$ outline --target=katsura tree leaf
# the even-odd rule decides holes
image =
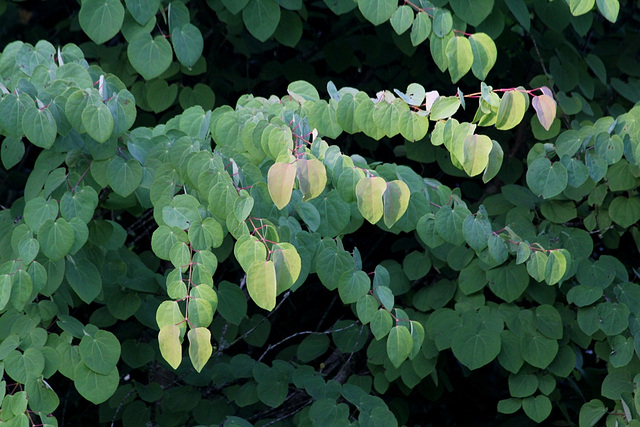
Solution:
[[[450,3],[454,13],[460,18],[470,24],[470,25],[477,26],[488,17],[493,9],[494,0],[451,0]]]
[[[327,179],[325,166],[319,160],[313,159],[299,159],[296,163],[297,168],[296,173],[298,180],[299,188],[303,195],[303,201],[307,201],[315,198],[321,194],[324,190],[326,185]]]
[[[465,324],[454,332],[451,341],[451,347],[454,354],[460,362],[472,370],[477,369],[489,363],[497,357],[500,352],[501,344],[500,333],[480,325]]]
[[[280,20],[281,14],[280,7],[274,0],[250,0],[246,7],[242,11],[242,17],[246,27],[250,34],[260,41],[265,42],[275,31]]]
[[[411,142],[419,141],[425,137],[428,131],[429,125],[429,121],[427,117],[417,112],[409,110],[400,113],[398,126],[401,134],[404,138]]]
[[[492,139],[492,148],[489,154],[489,160],[482,177],[482,182],[487,183],[496,176],[500,170],[503,162],[504,153],[500,144],[496,141]]]
[[[390,23],[397,34],[400,35],[404,33],[412,25],[414,18],[414,14],[413,9],[409,6],[405,4],[397,8],[391,17]]]
[[[596,0],[597,6],[600,11],[605,18],[610,22],[615,23],[617,19],[620,7],[619,0]]]
[[[79,354],[84,364],[93,371],[103,375],[108,375],[115,367],[120,358],[121,348],[120,343],[114,334],[108,331],[98,330],[93,336],[85,334],[82,339],[79,345]]]
[[[456,83],[471,69],[474,59],[474,57],[469,39],[462,37],[453,37],[448,43],[445,50],[448,62],[448,68],[452,83]]]
[[[387,354],[392,364],[397,368],[408,358],[411,353],[413,346],[413,340],[410,332],[405,326],[394,326],[389,332],[387,340]]]
[[[513,128],[521,122],[524,116],[527,106],[527,94],[517,90],[509,90],[504,93],[501,99],[498,111],[495,125],[497,129],[506,130]]]
[[[127,48],[127,53],[129,60],[136,71],[146,80],[150,80],[161,75],[168,68],[172,61],[172,51],[170,43],[164,37],[159,35],[153,38],[149,33],[142,32],[137,34],[131,39]]]
[[[211,357],[213,349],[211,343],[211,333],[209,329],[205,327],[197,327],[199,328],[192,329],[186,334],[189,341],[189,356],[195,370],[199,373]]]
[[[113,131],[114,125],[113,115],[105,103],[101,103],[99,104],[91,104],[86,107],[82,113],[82,123],[84,128],[89,135],[98,142],[102,143],[108,140]]]
[[[283,163],[274,163],[269,169],[267,177],[268,188],[271,198],[278,209],[283,209],[290,201],[297,168],[295,163]]]
[[[464,150],[463,161],[462,161],[465,172],[470,176],[475,176],[481,173],[488,166],[490,153],[493,148],[493,143],[491,139],[484,135],[467,135],[464,140]]]
[[[636,197],[629,197],[619,196],[612,200],[609,206],[609,216],[615,223],[625,228],[631,226],[640,220],[640,198]]]
[[[49,108],[38,109],[34,106],[30,106],[30,108],[27,108],[22,119],[23,132],[28,139],[35,145],[42,148],[49,149],[55,141],[57,130],[57,124]]]
[[[173,369],[177,369],[182,361],[182,348],[180,340],[180,329],[174,325],[167,325],[160,328],[158,336],[158,343],[162,356]]]
[[[10,169],[21,161],[24,155],[25,151],[25,146],[22,140],[15,138],[9,137],[5,137],[1,144],[0,153],[0,157],[3,165],[6,170]]]
[[[406,183],[400,180],[394,180],[386,183],[386,189],[383,194],[383,213],[385,226],[389,228],[393,226],[406,212],[409,204],[410,190]]]
[[[540,251],[534,251],[529,259],[526,264],[529,275],[534,279],[539,282],[543,281],[545,278],[546,268],[548,257],[544,252]]]
[[[74,241],[74,232],[72,226],[63,218],[58,218],[54,221],[50,219],[44,222],[40,228],[37,236],[42,253],[53,261],[61,260],[70,251]]]
[[[120,31],[124,18],[124,8],[119,0],[82,0],[80,10],[78,16],[80,25],[84,32],[97,44],[101,44],[111,39]]]
[[[383,198],[383,194],[387,188],[387,184],[383,178],[377,177],[367,177],[360,180],[356,187],[356,197],[359,211],[366,220],[373,224],[377,223],[382,217],[384,213]]]
[[[584,426],[592,426],[596,425],[601,418],[609,411],[600,399],[593,399],[588,402],[583,404],[580,410],[579,417],[579,425]]]
[[[145,25],[158,11],[160,4],[160,0],[125,0],[126,7],[138,24]]]
[[[534,422],[539,423],[543,422],[550,414],[552,409],[552,405],[550,400],[547,396],[543,395],[539,395],[534,397],[530,396],[523,399],[522,403],[522,407],[526,415],[534,421]]]
[[[571,13],[575,16],[579,16],[591,11],[595,3],[595,0],[570,0],[569,5]]]
[[[283,242],[272,246],[271,259],[275,267],[277,287],[277,294],[279,294],[290,288],[296,281],[300,275],[302,263],[300,256],[294,246],[289,243]]]
[[[545,268],[545,280],[548,285],[553,285],[559,282],[566,272],[568,261],[565,255],[562,250],[553,250],[549,252]]]
[[[218,284],[218,290],[217,294],[219,299],[219,303],[217,309],[221,316],[227,321],[235,325],[239,325],[245,317],[247,310],[247,304],[246,297],[243,291],[236,285],[226,281],[223,281]]]
[[[60,201],[60,213],[65,219],[70,220],[73,218],[78,218],[85,223],[89,223],[98,204],[98,195],[94,188],[88,185],[81,187],[77,187],[73,193],[70,191],[65,192]]]
[[[74,384],[77,390],[84,398],[97,405],[106,401],[116,391],[119,381],[119,376],[118,369],[114,368],[108,375],[103,375],[89,369],[84,363],[80,362],[75,367],[73,371],[73,376]]]
[[[71,287],[81,300],[88,304],[97,298],[102,290],[102,279],[98,270],[92,262],[85,258],[80,258],[74,259],[69,257],[66,262],[65,271],[65,275]]]
[[[54,221],[57,218],[59,209],[58,204],[55,199],[46,200],[43,196],[38,196],[28,201],[25,206],[23,216],[26,224],[32,232],[37,234],[41,226],[48,220]]]
[[[411,27],[410,38],[411,42],[413,46],[417,46],[426,40],[431,33],[432,25],[431,19],[426,12],[418,12],[415,17],[415,18]]]
[[[375,26],[382,24],[391,18],[398,5],[395,0],[358,0],[358,7],[363,16]]]
[[[558,341],[546,337],[537,331],[536,332],[523,334],[520,339],[521,353],[524,360],[533,366],[542,369],[546,368],[553,360],[558,352]]]
[[[497,57],[497,50],[494,42],[486,33],[475,33],[468,37],[473,55],[472,72],[478,79],[484,81],[488,74],[495,64]]]
[[[176,56],[181,63],[188,68],[193,67],[201,56],[203,51],[204,43],[203,37],[199,29],[190,23],[188,23],[178,28],[174,28],[172,31],[171,38]]]
[[[139,162],[135,159],[126,160],[120,156],[114,156],[109,163],[107,170],[107,176],[108,182],[112,189],[118,194],[123,197],[127,197],[137,189],[142,180],[142,168]]]
[[[525,4],[524,0],[507,0],[506,3],[509,9],[518,22],[526,31],[530,31],[530,23],[531,19],[529,11],[526,4]]]
[[[265,261],[267,257],[267,251],[265,245],[254,236],[246,235],[239,238],[234,247],[234,254],[244,271],[247,272],[253,263],[257,261]]]
[[[532,162],[529,166],[526,175],[527,184],[534,194],[542,197],[546,199],[551,198],[561,193],[568,186],[568,174],[566,169],[561,162],[556,162],[552,164],[550,160],[545,157],[540,157]]]
[[[276,304],[277,284],[276,272],[274,262],[270,260],[266,261],[258,261],[251,264],[247,272],[247,289],[252,300],[260,307],[268,311],[272,311]]]
[[[441,38],[448,34],[452,30],[453,26],[453,19],[452,15],[450,11],[446,9],[436,9],[433,19],[433,32],[437,37]]]
[[[371,281],[368,276],[364,271],[359,270],[357,271],[347,271],[342,274],[338,282],[338,291],[343,303],[347,304],[354,303],[360,300],[360,298],[367,294],[371,288]]]
[[[556,103],[551,96],[544,94],[539,96],[535,96],[532,101],[533,108],[535,109],[538,120],[545,130],[549,130],[555,118],[556,114]]]
[[[440,97],[436,99],[431,108],[429,118],[433,121],[435,121],[449,118],[450,117],[457,112],[461,104],[459,97],[455,96],[451,96],[449,97]]]

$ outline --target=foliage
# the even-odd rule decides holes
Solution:
[[[0,59],[0,119],[3,208],[0,212],[0,420],[17,426],[121,422],[125,425],[406,425],[478,422],[634,425],[640,421],[640,288],[634,262],[639,240],[640,133],[637,24],[632,2],[613,0],[444,0],[399,2],[388,0],[250,0],[236,1],[85,0],[60,4],[67,14],[51,25],[41,12],[51,6],[0,2],[7,29],[30,26],[5,43]]]

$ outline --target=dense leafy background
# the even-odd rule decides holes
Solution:
[[[640,289],[637,276],[640,158],[638,13],[634,2],[623,0],[447,0],[399,2],[388,0],[211,0],[207,1],[85,0],[0,2],[1,161],[0,184],[0,358],[3,370],[1,420],[15,425],[120,423],[127,425],[408,425],[553,423],[558,425],[637,424],[639,419]]]

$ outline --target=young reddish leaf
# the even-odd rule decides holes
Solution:
[[[358,208],[360,212],[366,220],[373,224],[377,223],[383,215],[384,211],[382,197],[388,185],[382,177],[369,177],[360,180],[356,187],[356,193]]]
[[[320,195],[324,190],[327,181],[326,170],[323,164],[319,160],[313,159],[309,160],[305,159],[299,159],[297,162],[297,176],[300,189],[303,195],[303,201],[308,201]]]
[[[267,178],[269,193],[274,203],[278,209],[282,209],[289,203],[296,174],[296,163],[274,163],[269,169]]]
[[[247,289],[252,300],[260,307],[270,312],[275,307],[277,287],[276,274],[275,266],[273,261],[257,261],[252,264],[247,272]]]
[[[386,227],[392,227],[405,213],[408,207],[410,195],[410,190],[406,183],[400,180],[395,180],[387,183],[386,189],[383,194],[384,216],[384,222]]]
[[[550,128],[556,115],[556,103],[554,99],[548,95],[544,94],[539,96],[534,97],[532,101],[533,108],[535,109],[538,119],[547,132]]]
[[[174,325],[168,325],[161,328],[158,337],[159,348],[163,357],[173,369],[177,369],[182,361],[182,349],[180,341],[180,331],[178,327]]]

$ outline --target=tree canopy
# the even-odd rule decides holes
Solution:
[[[0,421],[16,426],[104,424],[175,426],[381,426],[467,424],[640,425],[640,288],[636,263],[640,240],[640,123],[639,18],[634,2],[627,0],[175,0],[0,1],[0,372]]]

